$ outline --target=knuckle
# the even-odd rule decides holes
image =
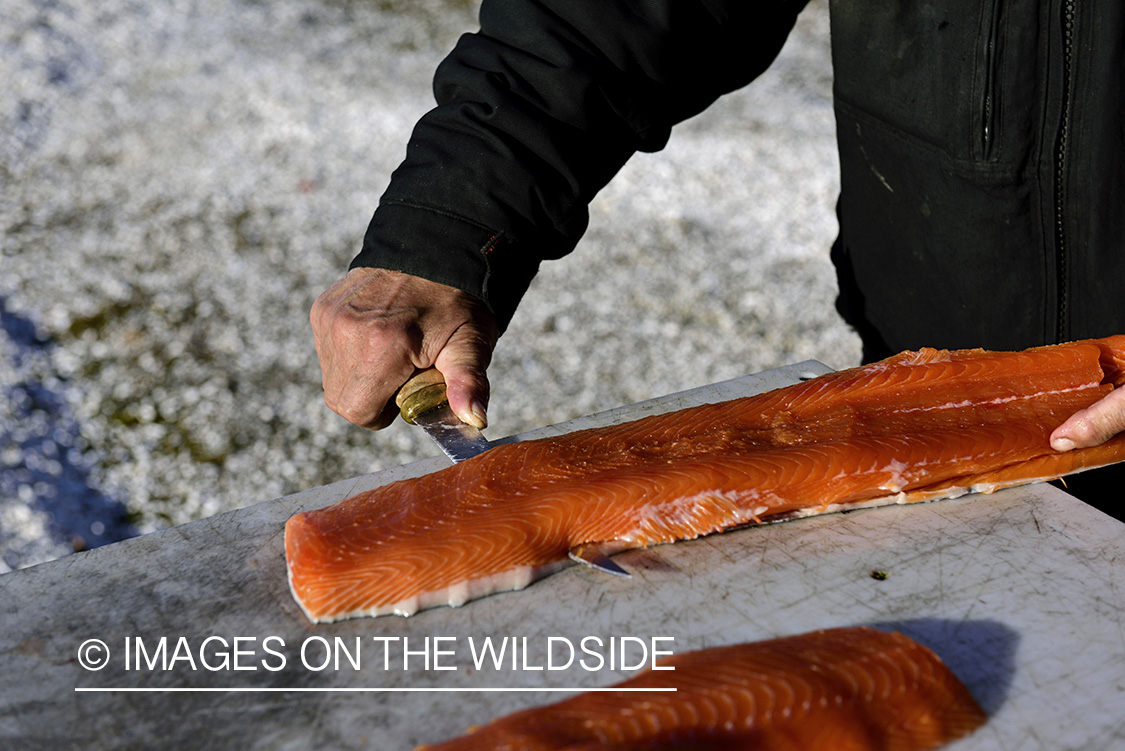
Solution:
[[[340,339],[358,342],[362,349],[379,351],[398,349],[416,349],[415,343],[421,338],[408,321],[397,315],[373,315],[369,313],[361,314],[350,310],[348,315],[342,318],[334,327],[333,334]]]
[[[1105,439],[1102,434],[1103,431],[1094,423],[1087,421],[1083,421],[1078,424],[1073,431],[1079,445],[1087,446],[1094,445],[1101,442]]]
[[[350,404],[342,403],[336,405],[333,411],[344,419],[353,424],[361,426],[365,425],[373,419],[372,411],[357,404]]]

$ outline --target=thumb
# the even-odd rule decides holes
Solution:
[[[1087,408],[1076,413],[1069,418],[1053,432],[1050,438],[1051,445],[1055,450],[1062,451],[1099,445],[1125,430],[1125,387],[1114,389],[1105,397]]]
[[[460,328],[452,335],[435,360],[435,366],[442,374],[446,383],[448,400],[451,410],[465,423],[481,429],[487,426],[487,408],[490,392],[490,387],[486,372],[496,340],[467,325]]]

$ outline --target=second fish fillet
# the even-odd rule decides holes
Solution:
[[[912,502],[1046,479],[1125,459],[1125,434],[1095,448],[1056,454],[1048,444],[1052,429],[1125,382],[1125,335],[1011,353],[921,350],[759,395],[545,439],[502,445],[445,470],[370,490],[327,508],[294,515],[286,525],[285,541],[290,587],[306,615],[315,622],[392,613],[407,615],[433,605],[457,605],[492,592],[520,587],[567,564],[567,552],[580,544],[595,543],[619,550],[693,538],[743,525],[861,505]]]
[[[517,712],[472,730],[468,734],[418,751],[672,751],[733,751],[740,749],[779,751],[927,751],[973,732],[987,719],[968,690],[934,653],[904,635],[860,627],[832,629],[776,639],[687,652],[662,661],[661,670],[649,670],[616,686],[630,692],[590,692],[552,705]],[[676,688],[672,691],[640,691],[646,688]]]

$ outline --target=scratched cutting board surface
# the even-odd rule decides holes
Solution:
[[[949,749],[1107,749],[1125,746],[1125,526],[1047,485],[1038,485],[947,501],[855,511],[764,526],[618,555],[634,578],[618,579],[575,566],[516,591],[406,617],[381,617],[313,627],[289,596],[283,556],[283,524],[292,513],[329,504],[376,485],[438,469],[447,462],[436,458],[319,488],[0,576],[0,746],[6,749],[118,748],[230,749],[408,749],[447,738],[503,713],[564,698],[563,690],[605,686],[625,677],[655,649],[675,652],[859,623],[901,630],[933,648],[968,685],[991,717],[987,725]],[[785,385],[828,369],[811,361],[588,417],[521,436],[535,437],[726,399]],[[485,638],[506,649],[502,662],[474,664]]]

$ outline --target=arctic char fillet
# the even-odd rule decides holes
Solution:
[[[1125,459],[1125,433],[1098,447],[1061,453],[1051,450],[1047,437],[1063,420],[1125,383],[1125,335],[1007,353],[976,350],[906,352],[868,366],[841,371],[763,394],[550,438],[502,445],[442,471],[376,488],[323,509],[297,514],[286,524],[285,541],[290,587],[305,614],[314,622],[395,613],[405,615],[436,605],[457,605],[489,593],[519,588],[568,564],[567,552],[578,544],[597,543],[612,551],[683,540],[745,525],[854,507],[944,498],[1047,479]]]
[[[676,688],[675,692],[590,692],[550,705],[517,712],[469,731],[466,735],[418,750],[435,751],[688,751],[922,751],[936,748],[977,729],[987,718],[968,690],[934,653],[903,635],[864,628],[840,628],[760,642],[714,648],[677,655],[661,663],[675,670],[647,671],[615,686],[619,688]]]

